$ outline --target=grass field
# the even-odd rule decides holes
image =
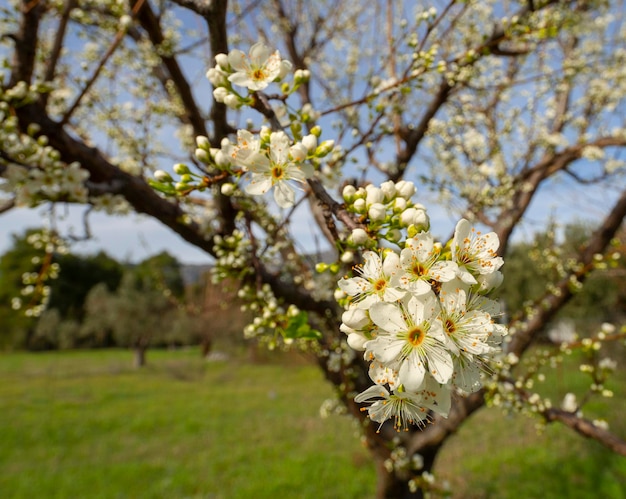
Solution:
[[[206,363],[195,350],[149,352],[147,369],[136,371],[131,368],[131,353],[123,351],[101,351],[34,354],[4,354],[0,356],[0,498],[372,498],[375,484],[374,470],[350,420],[336,415],[324,420],[319,417],[319,404],[333,393],[314,366],[302,363],[248,364],[231,361]],[[626,498],[626,460],[555,425],[538,436],[534,429],[534,421],[523,416],[507,417],[497,410],[483,410],[468,422],[443,450],[437,470],[440,477],[451,482],[457,498]],[[618,410],[611,415],[610,422],[617,433],[626,436],[626,393],[615,388]]]

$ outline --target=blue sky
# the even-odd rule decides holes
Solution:
[[[96,213],[90,216],[93,237],[91,241],[74,243],[73,250],[79,253],[92,253],[102,249],[120,261],[139,261],[155,253],[166,250],[185,263],[206,263],[211,260],[206,254],[183,240],[177,235],[156,221],[143,216],[114,217]],[[554,182],[543,188],[539,196],[532,204],[525,223],[515,233],[515,240],[530,238],[534,232],[542,229],[551,216],[563,223],[583,219],[592,221],[601,219],[611,206],[610,200],[615,198],[623,186],[618,185],[599,187],[580,187],[566,180]],[[44,226],[45,208],[31,209],[17,209],[0,215],[0,255],[11,246],[11,234],[20,234],[27,228]],[[418,191],[418,201],[426,205],[431,219],[432,231],[436,237],[445,238],[452,234],[457,217],[443,206],[439,206],[426,195],[426,199],[419,196],[422,192]],[[315,251],[317,242],[323,240],[318,232],[310,233],[312,224],[302,209],[296,216],[291,227],[297,241],[308,252]],[[82,213],[84,208],[74,207],[67,210],[69,214],[59,225],[62,233],[72,232],[82,234]],[[204,77],[206,61],[196,61],[196,65],[192,65],[194,76],[191,78],[201,95],[209,95],[208,83]],[[59,209],[58,214],[65,210]]]
[[[207,264],[211,257],[185,241],[166,227],[146,216],[133,215],[125,216],[109,216],[102,213],[95,213],[90,216],[93,238],[89,242],[75,242],[71,250],[80,253],[94,253],[101,249],[120,261],[140,261],[153,254],[166,250],[186,264]],[[576,220],[599,221],[611,207],[611,201],[617,198],[623,186],[619,185],[598,187],[576,186],[568,182],[557,182],[545,187],[539,197],[532,204],[525,222],[516,231],[514,241],[528,239],[537,231],[542,229],[551,215],[562,224]],[[20,234],[27,228],[43,226],[45,219],[45,207],[31,209],[19,209],[0,215],[0,254],[5,252],[11,245],[11,234]],[[312,225],[303,211],[296,214],[292,228],[295,238],[305,251],[313,253],[322,239],[317,232],[311,232]],[[433,203],[425,203],[431,218],[432,233],[437,237],[446,238],[451,234],[457,219],[444,208]],[[82,234],[82,206],[68,209],[69,215],[59,223],[64,233]],[[64,213],[59,208],[56,213]]]

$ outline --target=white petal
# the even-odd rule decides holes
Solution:
[[[391,337],[379,335],[376,339],[367,342],[366,348],[372,352],[376,359],[385,364],[396,362],[405,344],[405,342],[401,340],[397,340]]]
[[[400,258],[398,254],[394,252],[389,252],[385,257],[382,266],[383,271],[385,275],[390,276],[402,273],[402,268],[400,264]]]
[[[431,267],[428,275],[437,281],[442,282],[446,282],[450,281],[455,278],[458,266],[455,262],[449,261],[439,261],[434,263]]]
[[[280,181],[275,184],[274,194],[274,198],[278,205],[282,208],[288,208],[294,205],[295,201],[295,193],[293,189],[286,181]]]
[[[260,153],[254,153],[245,158],[245,164],[251,172],[267,175],[269,175],[270,169],[270,162],[268,158],[264,155]]]
[[[371,251],[367,251],[363,254],[363,258],[365,261],[362,268],[362,273],[364,277],[377,279],[380,275],[382,270],[382,263],[378,254],[378,253]]]
[[[256,195],[260,195],[264,194],[271,188],[272,184],[271,179],[265,176],[258,174],[253,174],[251,182],[245,187],[245,191],[249,194]]]
[[[370,324],[370,320],[368,315],[366,311],[356,308],[352,308],[345,311],[342,315],[342,322],[348,326],[355,329],[362,329]]]
[[[250,63],[256,67],[260,67],[264,65],[266,61],[269,57],[271,53],[271,49],[261,42],[258,42],[251,47],[249,51]]]
[[[352,333],[348,335],[347,340],[348,345],[353,349],[359,351],[365,351],[365,343],[369,340],[360,334],[356,333]]]
[[[452,358],[451,358],[450,354],[441,348],[433,348],[428,350],[427,356],[428,358],[428,368],[434,379],[443,384],[447,383],[451,378],[454,371]]]
[[[399,371],[398,382],[402,384],[407,391],[418,391],[423,385],[426,368],[423,362],[416,354],[411,354],[402,364]]]
[[[228,62],[231,67],[237,71],[248,71],[249,67],[246,56],[242,51],[235,49],[230,51],[228,55]]]
[[[379,302],[372,305],[370,309],[370,317],[373,322],[382,329],[391,333],[396,333],[405,331],[408,329],[401,310],[398,306],[392,303],[384,302]]]
[[[389,393],[383,386],[373,385],[361,393],[357,395],[354,399],[356,403],[360,403],[373,400],[371,399],[385,398],[389,398]]]

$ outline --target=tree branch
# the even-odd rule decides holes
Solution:
[[[184,124],[190,124],[193,128],[195,135],[208,136],[205,120],[198,107],[191,88],[177,60],[174,56],[160,55],[161,60],[177,90],[185,109],[185,113],[178,117]],[[134,10],[137,10],[137,19],[147,34],[152,44],[156,50],[165,40],[160,25],[159,20],[154,13],[149,3],[142,0],[132,0],[131,4]]]
[[[597,441],[614,452],[626,457],[626,441],[620,438],[607,430],[595,425],[591,420],[576,416],[576,414],[555,408],[545,409],[541,414],[548,423],[550,423],[558,421],[586,438],[590,438]]]
[[[533,308],[533,316],[514,321],[510,325],[512,334],[507,351],[515,353],[519,358],[530,345],[535,336],[573,296],[570,284],[571,278],[575,277],[578,281],[584,281],[592,267],[595,254],[603,253],[619,229],[626,215],[626,190],[624,190],[610,212],[605,218],[601,226],[594,232],[586,246],[582,249],[579,260],[582,268],[561,280],[556,286],[554,291],[547,294],[539,300]]]

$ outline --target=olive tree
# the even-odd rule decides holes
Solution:
[[[91,209],[123,214],[129,210],[151,216],[215,259],[215,278],[241,282],[239,296],[256,315],[243,334],[263,338],[271,345],[293,344],[310,349],[350,414],[359,419],[378,472],[378,497],[418,497],[434,487],[431,474],[439,450],[470,416],[489,402],[532,412],[547,423],[560,424],[626,455],[626,443],[602,422],[586,419],[574,399],[552,403],[517,380],[516,367],[554,316],[568,302],[593,268],[610,266],[610,245],[626,213],[624,174],[626,64],[624,6],[621,2],[574,0],[477,1],[433,0],[429,7],[411,2],[333,0],[316,2],[173,0],[156,1],[15,0],[2,11],[4,74],[1,93],[0,168],[6,193],[3,208],[64,203],[84,204],[87,219]],[[558,189],[562,196],[578,196],[583,189],[604,189],[596,229],[575,257],[562,262],[547,249],[540,262],[556,269],[541,298],[505,315],[488,295],[506,273],[502,257],[531,206]],[[424,204],[437,202],[459,219],[453,236],[438,240]],[[572,340],[563,350],[624,338],[623,330],[609,324],[585,341]],[[319,251],[331,254],[320,260],[293,235],[304,226],[318,234]],[[585,209],[573,199],[569,210]]]

